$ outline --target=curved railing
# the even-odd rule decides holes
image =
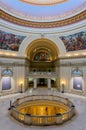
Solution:
[[[68,120],[72,118],[75,113],[75,108],[72,102],[66,98],[58,97],[60,96],[46,95],[35,95],[31,96],[27,96],[22,98],[17,99],[12,105],[11,103],[10,111],[11,115],[17,120],[25,124],[30,125],[46,125],[59,124],[63,123],[63,122]],[[50,116],[41,116],[29,115],[23,114],[16,109],[16,107],[25,102],[39,100],[47,100],[45,99],[53,101],[58,101],[69,107],[69,110],[66,112],[62,114]],[[52,119],[52,123],[51,121]]]

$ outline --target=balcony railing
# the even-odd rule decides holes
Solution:
[[[49,95],[51,96],[47,95],[32,95],[34,96],[29,96],[18,99],[14,102],[10,108],[10,112],[13,117],[20,122],[28,125],[48,125],[57,124],[61,124],[66,121],[72,118],[72,117],[75,113],[75,108],[72,102],[65,98],[59,97],[60,96]],[[28,115],[24,114],[18,111],[16,108],[18,106],[25,102],[31,101],[35,101],[39,99],[48,100],[50,100],[57,101],[62,103],[69,107],[69,110],[68,111],[64,113],[59,115],[48,116],[44,116]]]
[[[57,77],[58,76],[56,72],[29,72],[27,75],[27,76],[31,77],[35,77],[38,78],[36,77],[41,78],[46,78]]]

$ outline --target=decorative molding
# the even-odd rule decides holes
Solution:
[[[78,59],[82,58],[82,59],[86,58],[86,55],[82,55],[84,56],[76,56],[64,57],[60,57],[57,59],[62,60],[71,59],[69,60],[74,59]]]
[[[29,64],[17,62],[9,63],[10,62],[6,63],[0,62],[0,66],[7,67],[5,68],[9,67],[7,68],[12,67],[16,67],[14,66],[21,67],[28,67],[29,65]]]
[[[27,27],[36,28],[53,28],[60,27],[68,25],[73,24],[75,23],[83,20],[86,19],[86,11],[84,11],[70,18],[63,20],[56,21],[52,22],[37,22],[25,20],[15,17],[1,10],[0,13],[0,15],[2,19],[8,21],[6,22],[11,22],[11,23],[23,26]]]
[[[44,6],[57,4],[69,1],[67,0],[21,0],[19,1],[24,2],[28,4],[39,5]]]
[[[55,64],[55,68],[56,66],[59,67],[77,67],[79,66],[84,67],[82,66],[86,67],[86,61],[78,62],[73,61],[75,62],[68,61],[70,62],[66,61],[64,62],[60,63],[62,62],[57,62],[59,63]],[[9,67],[9,66],[12,67],[16,67],[14,66],[21,67],[23,66],[24,67],[29,67],[29,63],[26,63],[16,62],[15,61],[11,63],[7,62],[9,63],[0,62],[0,66]]]
[[[9,56],[4,55],[0,55],[0,58],[7,58],[12,59],[10,58],[14,59],[18,59],[25,60],[25,59],[24,55],[23,57],[19,56],[13,56],[9,55]]]
[[[82,66],[86,67],[86,61],[82,61],[84,62],[78,63],[69,62],[63,63],[59,63],[59,65],[57,66],[62,67],[74,67],[81,66],[82,68]]]
[[[59,67],[64,66],[66,67],[71,66],[69,67],[73,66],[71,67],[76,66],[74,67],[80,66],[84,66],[85,68],[86,64],[86,56],[78,56],[74,57],[72,56],[70,57],[63,57],[56,59],[58,60],[53,61],[53,62],[55,66],[53,66],[51,67],[56,67],[56,66]],[[30,66],[30,62],[32,62],[26,57],[20,57],[6,56],[0,56],[0,61],[1,59],[0,64],[0,66],[7,66],[5,67],[12,66],[17,66],[22,67],[20,66],[29,67]],[[6,59],[7,57],[8,61],[9,62],[3,62],[2,58],[3,60],[5,58]],[[21,61],[15,61],[16,59],[20,59]],[[15,60],[12,62],[10,62],[12,58],[13,59]],[[79,59],[82,59],[82,61],[79,61]],[[72,59],[75,61],[71,61]],[[23,59],[24,61],[23,63],[22,61]],[[65,61],[65,60],[69,60],[69,61]],[[52,64],[50,63],[52,62],[48,63],[48,64]],[[78,59],[78,61],[75,60]]]
[[[82,58],[82,59],[86,58],[86,55],[81,55],[83,56],[68,56],[70,57],[67,56],[63,57],[65,56],[61,57],[58,57],[55,61],[55,63],[58,59],[59,60],[72,59],[77,59]],[[4,55],[0,55],[0,58],[7,58],[11,59],[9,58],[16,59],[20,59],[25,60],[25,58],[28,62],[29,61],[28,57],[21,56],[23,57],[19,56],[10,56],[12,55],[8,56]]]

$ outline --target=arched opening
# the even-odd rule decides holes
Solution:
[[[26,54],[29,60],[33,61],[34,59],[34,57],[37,58],[35,57],[38,53],[40,56],[40,53],[46,54],[49,58],[50,55],[51,61],[52,61],[56,60],[58,57],[59,52],[58,48],[55,43],[54,44],[51,40],[43,38],[41,38],[36,40],[35,40],[30,43],[26,50]]]
[[[56,87],[56,85],[54,85],[54,83],[52,83],[52,79],[52,78],[56,79],[57,78],[55,74],[56,74],[56,62],[58,59],[59,50],[58,49],[56,45],[50,40],[42,38],[35,40],[31,43],[29,45],[26,50],[27,57],[29,61],[29,72],[31,75],[30,74],[28,78],[30,79],[27,81],[30,81],[31,78],[33,78],[33,86],[35,83],[35,87],[41,87],[39,86],[44,87],[42,86],[49,87],[49,89],[52,85],[53,84],[53,88],[54,86]],[[31,82],[29,82],[29,86],[31,86],[30,83]]]

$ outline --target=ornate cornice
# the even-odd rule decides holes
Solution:
[[[62,67],[78,67],[76,66],[82,67],[86,66],[86,62],[84,61],[80,63],[79,62],[77,63],[68,62],[64,63],[59,63],[59,65],[57,66]]]
[[[86,58],[86,55],[82,55],[80,56],[75,56],[65,57],[61,57],[57,58],[60,60],[64,60],[69,59],[69,60],[74,59],[78,59],[82,58],[82,59]]]
[[[66,57],[68,56],[63,57],[59,57],[55,60],[53,61],[56,62],[59,60],[65,60],[70,59],[68,60],[75,59],[81,59],[79,58],[84,59],[86,59],[86,55],[83,55],[79,56],[74,56]],[[12,59],[10,58],[14,59],[18,59],[25,60],[29,61],[33,63],[33,61],[29,60],[28,57],[24,57],[23,55],[23,57],[19,56],[10,56],[12,55],[8,56],[4,55],[0,55],[0,58],[5,58]],[[49,63],[50,65],[50,62]]]
[[[13,56],[9,55],[9,56],[4,55],[0,55],[0,58],[4,58],[13,59],[19,59],[23,60],[27,59],[23,56],[24,57],[18,56]]]
[[[22,26],[34,28],[51,28],[60,27],[68,25],[73,24],[75,23],[83,20],[86,19],[86,11],[84,11],[70,18],[64,19],[66,20],[62,20],[51,22],[37,22],[26,20],[21,19],[13,16],[1,10],[0,13],[0,15],[2,19],[12,23],[15,24]]]

